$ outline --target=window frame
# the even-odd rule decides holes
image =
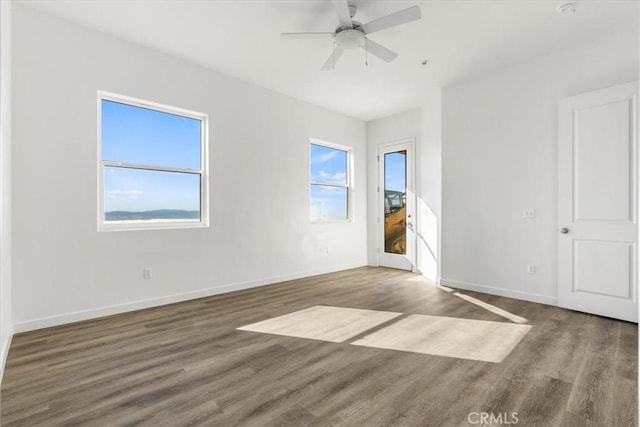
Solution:
[[[347,223],[353,221],[353,197],[354,193],[353,176],[353,148],[346,146],[320,140],[316,139],[310,139],[309,144],[309,205],[309,219],[312,224],[333,223]],[[329,183],[320,181],[315,181],[312,179],[311,160],[311,145],[319,146],[346,152],[346,184]],[[314,186],[319,186],[343,188],[347,188],[347,217],[344,219],[312,219],[311,214],[311,188]]]
[[[98,232],[138,230],[201,228],[209,227],[209,159],[208,155],[209,135],[209,122],[207,114],[149,101],[104,91],[98,89],[97,96],[97,172],[98,178],[97,182],[98,188]],[[148,164],[141,164],[117,161],[102,160],[102,104],[103,100],[157,111],[199,120],[201,124],[200,159],[200,169],[170,167]],[[200,189],[200,221],[181,221],[177,220],[146,222],[142,221],[130,222],[117,222],[105,221],[105,196],[104,179],[105,167],[114,167],[163,172],[185,173],[193,175],[199,175]]]

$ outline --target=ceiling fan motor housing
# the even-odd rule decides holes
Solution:
[[[360,23],[353,21],[353,28],[340,28],[336,29],[335,40],[337,45],[344,49],[354,49],[359,47],[364,44],[365,36],[364,32]]]

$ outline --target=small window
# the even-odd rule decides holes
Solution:
[[[311,221],[345,221],[349,219],[351,191],[350,182],[350,149],[331,145],[312,142],[310,148],[310,197]]]
[[[113,230],[208,226],[207,194],[207,115],[110,94],[99,93],[99,230]]]

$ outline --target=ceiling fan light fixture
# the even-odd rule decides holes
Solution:
[[[365,49],[365,65],[368,64],[368,54],[373,55],[386,62],[392,62],[399,54],[369,39],[369,35],[376,32],[421,19],[421,12],[419,6],[415,5],[384,16],[365,24],[353,20],[357,9],[356,5],[348,4],[349,0],[332,0],[339,24],[333,32],[325,32],[281,33],[281,37],[286,39],[303,38],[316,38],[333,37],[333,48],[331,54],[322,67],[322,71],[335,70],[335,64],[346,50]]]
[[[355,29],[346,29],[339,32],[335,35],[335,40],[337,45],[344,49],[354,49],[359,47],[363,45],[365,39],[365,35],[362,31]]]

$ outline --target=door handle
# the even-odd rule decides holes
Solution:
[[[411,222],[407,222],[407,226],[410,228],[414,227],[413,226],[413,224]]]
[[[560,233],[565,234],[569,233],[569,229],[565,227],[563,227],[562,229],[561,227]]]

